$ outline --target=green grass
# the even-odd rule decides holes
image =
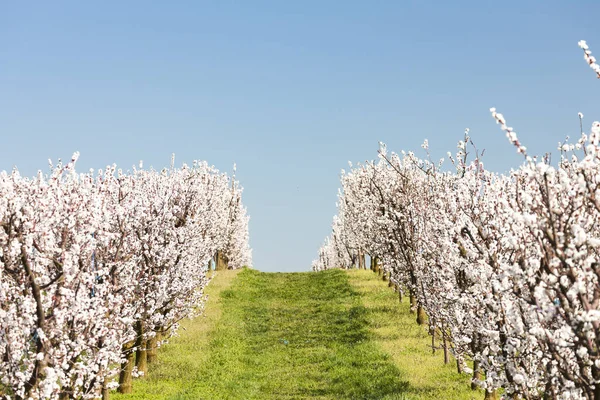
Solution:
[[[404,379],[408,380],[410,386],[406,395],[406,399],[453,399],[460,400],[483,399],[485,393],[481,390],[474,391],[470,390],[470,377],[466,375],[459,375],[456,370],[456,364],[454,359],[446,366],[443,362],[443,352],[439,349],[434,356],[431,350],[431,338],[428,334],[426,328],[416,325],[416,315],[410,313],[408,298],[404,299],[403,303],[399,303],[398,295],[382,281],[380,277],[369,270],[352,270],[347,272],[352,287],[359,292],[363,300],[372,341],[381,349],[391,356],[392,361],[403,373]]]
[[[206,316],[184,323],[185,330],[159,353],[160,362],[151,366],[148,376],[134,382],[133,395],[113,395],[114,399],[325,399],[467,399],[484,397],[470,391],[468,378],[460,376],[438,356],[432,356],[428,346],[429,340],[424,329],[417,326],[406,305],[399,304],[395,294],[370,271],[345,272],[337,270],[314,273],[280,273],[270,274],[247,269],[240,272],[220,272],[208,287],[209,300]]]

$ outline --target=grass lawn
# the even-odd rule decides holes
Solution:
[[[266,273],[245,269],[240,272],[230,271],[219,272],[208,288],[209,299],[206,316],[184,323],[185,329],[159,352],[159,363],[151,365],[148,377],[134,381],[133,395],[112,395],[114,399],[385,399],[482,399],[484,394],[469,391],[469,378],[459,376],[452,366],[445,366],[440,355],[432,356],[428,345],[430,341],[424,329],[417,326],[406,304],[399,304],[396,295],[371,271],[346,271],[335,270],[316,273]]]

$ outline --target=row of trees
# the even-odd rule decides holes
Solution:
[[[429,156],[422,159],[412,153],[390,154],[382,144],[377,162],[369,162],[342,173],[337,215],[334,219],[332,233],[321,248],[312,269],[349,268],[365,253],[381,263],[384,273],[414,299],[420,322],[429,324],[429,332],[442,339],[456,359],[459,371],[473,374],[473,382],[486,390],[486,398],[495,398],[500,387],[509,398],[600,399],[600,123],[594,122],[589,134],[582,132],[578,142],[559,144],[560,160],[554,167],[547,158],[530,157],[514,131],[494,108],[491,114],[525,161],[519,168],[504,176],[485,170],[479,153],[467,131],[455,155],[448,154],[454,171],[443,171],[441,162],[433,162]],[[596,72],[595,62],[584,41],[580,43],[587,61]],[[466,360],[472,360],[473,370],[467,367]],[[428,144],[426,140],[422,147],[427,151]]]
[[[75,172],[77,152],[69,163],[52,166],[50,175],[39,174],[33,179],[22,177],[17,170],[0,173],[0,394],[7,398],[30,399],[106,398],[110,389],[118,386],[121,392],[131,391],[131,376],[144,372],[148,358],[152,359],[159,344],[176,330],[178,321],[201,311],[204,301],[203,289],[207,282],[207,269],[213,256],[232,269],[251,264],[251,252],[248,241],[248,218],[241,202],[241,189],[238,182],[203,162],[160,171],[137,169],[126,173],[111,166],[96,173],[79,174]],[[120,374],[119,383],[113,378]]]

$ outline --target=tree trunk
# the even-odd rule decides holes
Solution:
[[[486,389],[484,400],[498,400],[498,394],[496,390],[495,390],[491,392],[487,390]]]
[[[434,354],[436,353],[435,340],[435,328],[431,330],[431,338],[432,354]]]
[[[105,378],[102,388],[102,400],[109,400],[110,398],[110,390],[107,386],[108,382],[108,378]]]
[[[427,316],[425,311],[424,308],[419,305],[417,308],[417,318],[416,320],[419,325],[423,325],[425,324],[427,320]]]
[[[221,252],[219,249],[215,257],[215,271],[218,271],[223,269],[222,266],[222,259]]]
[[[358,260],[358,268],[361,269],[366,269],[366,263],[365,254],[363,251],[359,251]]]
[[[136,330],[137,336],[135,345],[136,351],[136,366],[139,372],[141,372],[145,375],[147,372],[147,342],[144,338],[144,331],[142,323],[138,321],[136,324]]]
[[[146,349],[147,344],[147,340],[143,340],[136,344],[136,366],[139,372],[143,372],[144,376],[147,374],[147,347]]]
[[[158,331],[155,336],[147,340],[147,361],[149,364],[155,362],[156,362],[158,355],[158,343],[161,339],[160,338],[161,335]]]
[[[385,271],[383,271],[382,275],[382,279],[383,281],[387,281],[388,279],[388,275],[390,274]]]
[[[221,250],[217,250],[215,270],[217,271],[222,270],[226,270],[228,266],[228,263],[226,258]]]
[[[399,302],[402,303],[403,298],[403,294],[402,289],[398,284],[397,288],[399,296]]]
[[[472,390],[476,390],[478,388],[478,384],[474,382],[481,380],[481,374],[479,368],[479,361],[475,359],[473,367],[473,376],[471,384],[471,388]]]
[[[118,391],[121,393],[132,393],[132,373],[134,365],[135,360],[135,352],[132,350],[135,342],[130,342],[123,345],[123,352],[125,356],[126,360],[121,366],[121,370],[119,378],[119,386]]]
[[[442,333],[443,346],[444,356],[444,364],[448,364],[449,362],[449,358],[447,342],[446,338],[444,333]]]
[[[390,278],[388,285],[388,287],[394,287],[394,285],[391,279]]]
[[[460,375],[461,374],[463,373],[463,364],[461,356],[456,358],[457,371]]]
[[[416,300],[415,296],[411,292],[409,296],[410,304],[410,313],[413,313],[413,315],[416,311]]]

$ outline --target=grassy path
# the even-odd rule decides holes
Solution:
[[[134,382],[134,394],[126,396],[113,395],[115,399],[386,399],[467,399],[484,397],[468,390],[468,378],[457,376],[452,367],[443,365],[441,358],[430,354],[426,332],[417,326],[405,305],[398,304],[395,294],[370,271],[306,273],[267,274],[251,270],[220,273],[208,287],[207,317],[186,322],[184,331],[159,353],[160,363],[151,366],[149,376]]]

